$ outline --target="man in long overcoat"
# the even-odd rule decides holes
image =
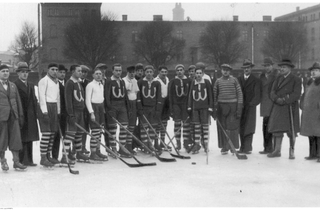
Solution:
[[[300,105],[302,110],[301,121],[301,135],[309,137],[309,156],[304,158],[310,160],[318,158],[318,162],[320,162],[320,111],[319,107],[320,97],[320,62],[315,62],[312,67],[308,68],[310,69],[312,78],[307,81],[304,93],[302,96]]]
[[[260,116],[263,117],[263,122],[262,126],[263,134],[263,142],[264,150],[259,152],[261,154],[265,154],[272,153],[274,148],[273,145],[273,139],[272,134],[268,132],[268,126],[269,118],[271,111],[273,103],[271,99],[270,98],[270,94],[273,82],[278,74],[278,70],[273,67],[273,60],[269,57],[268,57],[264,59],[264,63],[261,65],[264,67],[265,71],[260,75],[261,85],[261,95],[260,112]]]
[[[243,63],[242,69],[244,69],[244,75],[241,75],[238,79],[242,90],[243,96],[243,109],[241,118],[240,123],[240,138],[241,144],[239,152],[241,153],[251,154],[252,149],[252,145],[253,135],[255,133],[256,123],[256,106],[260,103],[261,95],[260,91],[261,87],[260,80],[252,74],[251,75],[253,65],[250,59],[246,59]]]
[[[271,92],[270,97],[273,102],[273,106],[270,115],[268,127],[268,131],[273,134],[274,139],[275,143],[275,148],[273,152],[267,155],[270,157],[281,157],[281,146],[283,137],[283,133],[287,133],[287,135],[290,139],[289,159],[294,159],[294,143],[296,135],[300,130],[299,121],[299,107],[298,102],[300,98],[301,94],[301,89],[302,83],[300,78],[293,74],[291,70],[295,67],[289,59],[284,59],[281,63],[277,64],[280,66],[280,75],[276,79],[273,84]],[[293,128],[292,129],[291,120],[293,124]]]
[[[38,165],[33,162],[33,156],[32,152],[33,148],[33,142],[39,140],[39,134],[37,120],[37,99],[35,93],[34,84],[28,81],[28,77],[30,70],[26,62],[19,62],[16,71],[18,74],[19,78],[14,82],[18,89],[21,100],[23,110],[24,118],[24,124],[21,129],[21,138],[23,147],[19,154],[20,159],[20,163],[21,163],[27,166],[34,166]]]

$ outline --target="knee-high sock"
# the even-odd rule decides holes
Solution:
[[[190,124],[189,122],[185,122],[183,126],[183,136],[184,144],[187,143],[190,137]]]
[[[139,128],[141,129],[141,139],[144,144],[147,144],[148,142],[148,136],[146,131],[147,129],[146,125],[142,124],[140,125],[144,125],[144,129],[143,127]]]
[[[127,134],[126,138],[127,136],[126,143],[128,147],[132,147],[133,136],[131,134],[127,133]],[[134,132],[135,126],[128,126],[128,130],[132,133]]]
[[[126,145],[126,138],[127,134],[126,130],[124,128],[128,128],[127,127],[128,123],[122,123],[123,127],[125,127],[123,128],[120,128],[119,138],[119,142],[124,146]]]
[[[200,124],[196,124],[194,125],[195,129],[194,127],[195,137],[195,143],[199,143],[198,144],[200,143],[201,129],[201,125]]]
[[[180,143],[181,139],[181,129],[182,131],[181,127],[182,123],[181,125],[181,121],[175,121],[174,124],[174,128],[175,138],[177,143]]]
[[[116,124],[112,125],[108,125],[108,128],[111,135],[115,138],[116,138],[116,134],[117,128]],[[108,136],[109,138],[111,148],[112,147],[116,147],[116,143],[114,139],[112,137]]]
[[[63,154],[69,153],[70,148],[71,144],[75,139],[75,132],[73,132],[67,131],[65,134],[65,138],[63,142],[64,142],[65,150],[65,152],[63,149]]]
[[[77,132],[75,135],[75,147],[77,152],[83,151],[82,150],[82,134],[81,132]]]
[[[209,141],[209,125],[205,124],[206,125],[202,125],[202,130],[204,142],[205,146],[207,146]]]
[[[160,137],[163,142],[165,142],[165,138],[167,126],[167,120],[162,120],[162,127],[160,124]]]
[[[48,154],[49,152],[50,156],[52,151],[55,135],[55,133],[53,132],[50,133],[49,143],[47,151]]]
[[[41,155],[45,155],[47,154],[50,138],[51,132],[42,132],[42,135],[40,143],[40,153]]]
[[[92,152],[96,152],[98,141],[95,139],[96,137],[98,139],[100,135],[100,129],[92,129],[91,132],[92,136],[95,137],[95,138],[92,138],[90,140],[90,149]]]

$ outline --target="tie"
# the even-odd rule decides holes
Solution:
[[[8,84],[7,81],[2,81],[3,86],[4,85],[7,85]]]

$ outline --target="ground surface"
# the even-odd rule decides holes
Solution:
[[[210,141],[209,164],[206,164],[206,156],[202,149],[198,155],[191,155],[191,160],[183,160],[177,159],[177,162],[165,163],[159,161],[155,158],[141,153],[137,157],[143,162],[154,162],[158,164],[152,167],[130,168],[119,160],[110,159],[109,161],[99,165],[78,164],[73,168],[80,171],[79,175],[71,175],[66,168],[56,168],[51,171],[41,169],[39,165],[24,172],[14,171],[12,167],[12,155],[8,150],[6,154],[10,169],[7,173],[0,171],[0,208],[11,207],[142,207],[284,207],[320,207],[319,197],[320,183],[319,179],[320,169],[320,163],[305,160],[304,157],[308,155],[308,139],[300,135],[296,140],[296,160],[289,160],[289,140],[285,137],[283,142],[282,157],[271,159],[257,152],[263,150],[261,126],[262,119],[258,117],[256,131],[253,144],[253,153],[248,156],[248,160],[239,160],[231,154],[221,155],[217,145],[216,125],[214,121],[210,128]],[[39,142],[35,142],[34,154],[35,162],[39,164],[40,157],[39,150]],[[173,133],[173,124],[170,120],[168,131],[171,136]],[[170,157],[169,153],[164,153],[161,157]],[[182,155],[188,155],[183,150]],[[135,162],[129,158],[128,162]]]

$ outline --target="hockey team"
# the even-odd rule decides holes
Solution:
[[[144,66],[140,63],[126,68],[126,75],[123,79],[123,66],[117,63],[112,66],[112,76],[107,76],[107,65],[99,64],[92,70],[86,65],[72,65],[69,70],[71,77],[66,81],[65,76],[68,71],[62,64],[50,63],[46,75],[38,83],[38,92],[28,78],[30,70],[26,62],[19,62],[16,71],[19,78],[14,82],[8,81],[10,73],[8,65],[0,65],[0,157],[2,170],[8,172],[9,168],[5,155],[7,148],[12,152],[14,169],[23,170],[30,166],[37,166],[33,160],[33,142],[40,140],[40,165],[50,168],[56,165],[74,164],[78,162],[97,163],[103,161],[108,161],[108,157],[119,158],[130,158],[138,154],[161,154],[163,150],[172,150],[172,145],[178,152],[183,148],[187,153],[198,154],[202,147],[205,153],[209,153],[209,141],[214,141],[209,132],[212,117],[217,123],[217,143],[223,156],[229,153],[251,154],[253,149],[253,137],[256,127],[256,108],[260,103],[260,115],[263,119],[263,150],[259,152],[270,158],[280,157],[284,132],[290,138],[289,159],[295,159],[294,151],[297,132],[309,138],[309,155],[305,159],[310,160],[315,159],[320,163],[320,115],[319,111],[320,91],[320,62],[315,62],[309,69],[311,77],[302,79],[293,73],[294,64],[289,60],[285,59],[278,63],[279,69],[275,68],[272,58],[265,58],[263,63],[264,71],[257,77],[251,72],[254,65],[249,59],[244,60],[242,67],[243,72],[237,76],[231,76],[232,67],[228,64],[221,64],[221,77],[210,76],[205,73],[205,64],[200,62],[187,68],[182,64],[175,65],[175,78],[168,79],[168,69],[165,65],[156,68],[151,65]],[[174,145],[169,137],[167,125],[171,117],[174,124]],[[90,135],[90,150],[86,150],[87,136]],[[88,73],[92,73],[93,80],[90,82],[87,78]],[[302,111],[300,126],[300,108]],[[303,85],[305,90],[301,96]],[[41,132],[40,138],[38,128]]]

